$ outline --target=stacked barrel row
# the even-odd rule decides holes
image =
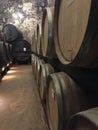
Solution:
[[[96,79],[98,67],[98,54],[97,52],[98,48],[97,44],[98,32],[98,25],[97,27],[98,19],[98,1],[96,0],[84,1],[86,0],[65,0],[67,1],[61,0],[55,0],[55,7],[46,8],[43,13],[42,25],[37,24],[37,29],[35,30],[32,42],[32,52],[35,54],[32,54],[32,65],[33,73],[37,82],[38,88],[40,94],[41,100],[45,102],[48,119],[50,130],[62,130],[64,129],[69,130],[73,129],[75,130],[86,129],[91,130],[95,129],[98,130],[98,122],[96,121],[98,118],[98,108],[94,109],[88,109],[98,106],[98,101],[88,93],[89,90],[92,91],[93,95],[96,93],[98,94],[98,87],[97,89],[98,84],[97,80],[95,83],[93,79]],[[61,65],[65,67],[64,71],[56,72],[55,66],[51,66],[49,63],[45,63],[44,59],[54,59],[54,57],[58,59]],[[47,71],[46,66],[48,66],[48,74]],[[59,70],[63,70],[60,67]],[[92,75],[93,73],[93,77],[92,79]],[[90,79],[89,81],[86,79]],[[97,84],[93,86],[94,85],[91,84]],[[82,84],[83,81],[83,86]]]
[[[32,63],[32,68],[33,74],[35,78],[38,88],[39,94],[41,98],[42,101],[45,102],[46,102],[46,93],[47,85],[46,80],[47,82],[47,77],[52,73],[54,73],[54,69],[53,68],[49,63],[44,63],[46,62],[42,59],[33,54],[32,55],[32,61],[31,59]]]
[[[0,81],[2,77],[7,71],[12,64],[12,58],[13,60],[12,55],[12,45],[8,44],[7,42],[1,41],[0,42]]]
[[[22,34],[19,29],[15,26],[11,24],[6,24],[8,25],[5,25],[3,29],[4,35],[4,37],[5,41],[12,45],[13,55],[13,57],[16,63],[17,61],[18,63],[23,62],[23,63],[26,62],[30,62],[31,49],[31,45],[25,40],[23,38]]]
[[[46,8],[43,14],[42,25],[38,24],[36,29],[35,30],[33,37],[32,51],[36,53],[41,54],[44,56],[49,57],[54,57],[54,53],[55,53],[62,64],[81,67],[88,67],[92,68],[93,67],[97,67],[98,63],[97,62],[98,53],[97,55],[97,37],[98,33],[97,28],[97,23],[98,19],[97,15],[97,5],[97,1],[93,2],[93,0],[91,0],[88,2],[82,1],[84,2],[74,2],[72,1],[68,2],[57,0],[55,3],[55,7]],[[47,54],[50,53],[51,51],[51,54]],[[84,9],[85,7],[86,11]]]
[[[60,130],[65,129],[68,127],[69,121],[73,115],[83,111],[93,107],[96,106],[96,102],[93,102],[93,101],[92,97],[83,90],[70,76],[63,72],[55,72],[54,68],[48,63],[45,63],[45,61],[37,56],[33,54],[32,55],[32,66],[33,74],[35,78],[36,82],[38,88],[37,88],[42,102],[45,104],[46,109],[49,123],[50,130]]]
[[[32,51],[40,55],[42,55],[46,57],[50,57],[52,58],[56,57],[55,50],[53,42],[53,21],[54,7],[49,7],[51,8],[47,8],[44,10],[42,24],[43,25],[39,24],[38,24],[36,29],[35,29],[32,41]]]
[[[16,40],[21,38],[21,33],[17,31],[16,27],[14,25],[8,24],[6,26],[5,24],[2,28],[2,30],[0,30],[0,80],[2,79],[3,75],[7,74],[6,73],[13,61],[13,45],[12,43]]]

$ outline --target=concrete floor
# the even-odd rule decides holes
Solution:
[[[47,130],[47,126],[45,122],[45,117],[43,109],[40,102],[39,96],[37,91],[37,87],[33,76],[32,75],[32,70],[30,65],[20,65],[22,66],[18,66],[12,67],[10,71],[8,71],[7,75],[3,77],[2,81],[0,84],[0,130]]]

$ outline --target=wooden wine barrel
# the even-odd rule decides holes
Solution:
[[[34,68],[35,56],[33,53],[31,56],[31,58],[32,70],[34,76]]]
[[[35,56],[34,65],[34,76],[36,81],[36,74],[37,68],[37,64],[39,60],[39,57]]]
[[[42,53],[41,46],[41,34],[42,36],[41,25],[39,24],[37,24],[37,54],[41,54]]]
[[[22,34],[14,25],[10,24],[6,24],[3,29],[4,37],[6,41],[6,42],[11,43],[12,43],[16,40],[22,39]]]
[[[36,58],[35,67],[35,78],[37,84],[37,70],[40,63],[41,62],[39,57]]]
[[[37,51],[37,33],[35,29],[33,36],[32,43],[32,52],[36,53]]]
[[[53,23],[54,11],[54,7],[49,8],[49,7],[45,9],[43,13],[42,24],[42,52],[43,56],[49,57],[53,57],[51,58],[56,57],[55,55],[55,51],[53,37]]]
[[[32,68],[33,74],[36,80],[37,71],[37,67],[38,63],[40,60],[36,55],[32,54],[31,57]]]
[[[19,40],[21,41],[16,41],[13,45],[13,51],[14,59],[19,62],[25,62],[30,61],[31,55],[31,45],[25,40]]]
[[[98,66],[98,45],[97,47],[98,39],[98,24],[97,26],[98,20],[98,1],[96,0],[65,0],[56,0],[55,2],[54,21],[54,41],[57,55],[59,59],[62,63],[67,65],[82,66],[82,67],[87,66],[91,67]]]
[[[32,54],[31,57],[32,68],[33,74],[36,80],[37,83],[37,73],[38,69],[37,71],[38,68],[37,68],[41,61],[39,58],[40,57],[35,56],[37,55]]]
[[[46,103],[47,110],[49,123],[50,129],[51,130],[65,130],[69,119],[72,115],[76,113],[87,109],[91,107],[92,106],[89,99],[87,95],[72,79],[66,74],[62,72],[58,73],[52,74],[48,77],[47,86]]]
[[[40,75],[41,67],[44,63],[45,65],[45,61],[41,59],[39,59],[37,63],[36,70],[36,81],[38,86],[38,90],[40,85],[39,82],[40,84]]]
[[[0,42],[0,68],[2,68],[2,67],[7,65],[8,61],[6,55],[6,49],[3,42],[1,40]]]
[[[39,87],[41,100],[44,101],[46,100],[46,90],[47,84],[46,86],[47,77],[52,73],[54,73],[54,71],[53,67],[49,64],[43,64],[40,66],[40,70],[39,79],[40,77],[39,82]]]
[[[98,106],[97,108],[89,109],[89,110],[78,113],[71,118],[68,124],[68,126],[67,130],[98,130]]]

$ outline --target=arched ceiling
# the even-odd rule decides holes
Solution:
[[[13,24],[20,29],[23,33],[25,39],[29,39],[29,42],[37,25],[37,23],[40,23],[41,25],[42,15],[43,11],[45,7],[50,6],[51,6],[51,2],[52,3],[52,5],[55,0],[0,0],[0,27],[1,27],[8,23]]]
[[[11,15],[12,17],[12,13],[16,12],[15,13],[19,11],[24,13],[25,17],[32,17],[28,15],[32,15],[33,18],[35,18],[34,23],[37,17],[37,20],[40,19],[42,10],[46,5],[47,7],[47,0],[0,0],[0,23],[4,22],[8,22],[10,18],[10,20],[12,20]]]
[[[47,0],[0,0],[0,25],[3,26],[8,23],[14,24],[16,26],[24,33],[24,37],[27,37],[27,33],[29,35],[32,35],[32,32],[33,34],[35,28],[36,28],[37,23],[41,23],[43,9],[47,6]],[[22,15],[21,17],[17,16],[19,15],[17,14]],[[30,37],[32,36],[28,36]],[[21,18],[22,17],[24,18]]]

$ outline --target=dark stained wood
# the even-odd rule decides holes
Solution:
[[[7,52],[6,47],[2,41],[0,41],[0,68],[1,68],[7,65],[8,61],[7,56],[6,54],[7,54],[6,50]]]
[[[25,62],[30,61],[31,51],[31,44],[29,43],[25,40],[18,40],[20,41],[15,41],[17,42],[13,43],[13,55],[15,60],[19,62]]]
[[[6,24],[3,28],[4,37],[6,41],[6,42],[11,43],[12,43],[16,40],[22,39],[22,34],[14,25],[10,24]]]

